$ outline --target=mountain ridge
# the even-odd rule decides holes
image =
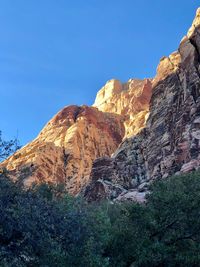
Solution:
[[[143,192],[150,180],[166,177],[170,175],[194,170],[199,168],[200,162],[200,131],[199,127],[200,123],[199,113],[200,105],[200,9],[198,9],[192,25],[187,34],[182,40],[178,50],[160,60],[155,78],[151,79],[131,79],[126,83],[122,83],[118,80],[113,79],[107,82],[103,88],[99,91],[92,107],[72,105],[64,108],[44,127],[38,137],[5,161],[0,164],[1,168],[7,168],[13,179],[21,179],[25,186],[29,186],[33,183],[47,182],[56,183],[63,182],[71,194],[83,193],[88,200],[95,200],[105,198],[123,199],[130,198],[143,201],[145,196]],[[23,173],[28,167],[30,172],[27,177]]]
[[[103,198],[128,199],[137,200],[141,202],[145,201],[145,192],[149,182],[155,179],[163,179],[172,175],[188,172],[199,169],[200,161],[200,78],[200,37],[200,9],[198,9],[193,23],[186,36],[181,41],[178,51],[174,52],[168,57],[163,57],[158,65],[156,77],[152,81],[152,96],[150,102],[150,110],[148,119],[145,128],[134,137],[124,140],[110,159],[106,158],[98,159],[94,162],[90,180],[92,181],[85,192],[85,196],[90,200],[94,200]],[[110,169],[108,177],[106,169]]]
[[[64,108],[60,111],[44,126],[43,130],[39,133],[38,137],[17,152],[1,164],[1,168],[7,168],[12,179],[20,179],[25,169],[29,168],[29,174],[23,181],[24,185],[28,187],[33,183],[48,182],[57,183],[61,182],[65,184],[70,193],[75,194],[79,193],[86,184],[87,184],[94,159],[103,156],[111,156],[115,151],[125,136],[126,132],[124,123],[125,119],[124,114],[117,114],[117,112],[108,112],[109,110],[100,111],[96,106],[89,107],[85,105],[80,106],[72,105]],[[141,83],[145,85],[138,88],[138,95],[136,95],[133,89],[131,93],[132,98],[139,99],[145,103],[145,106],[140,105],[139,109],[133,110],[133,116],[139,115],[138,127],[132,126],[133,131],[137,132],[144,127],[145,117],[148,111],[148,103],[150,99],[151,91],[151,82],[141,81]],[[107,90],[116,90],[117,84],[114,79],[114,83],[107,85]],[[146,87],[150,92],[146,97]],[[126,120],[130,120],[128,117]]]

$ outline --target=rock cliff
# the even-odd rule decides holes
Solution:
[[[155,179],[164,178],[170,175],[194,170],[199,168],[200,164],[200,9],[198,9],[195,19],[187,35],[183,38],[177,51],[173,53],[168,57],[163,57],[160,61],[155,79],[130,79],[126,84],[114,79],[109,81],[98,93],[93,107],[83,106],[70,106],[63,109],[47,124],[37,138],[2,163],[0,167],[8,169],[11,176],[26,186],[30,186],[34,182],[38,183],[43,182],[64,183],[70,193],[75,194],[82,192],[89,201],[107,198],[119,200],[132,199],[142,202],[148,189],[148,183]]]
[[[37,138],[17,152],[0,165],[3,168],[7,168],[12,178],[22,181],[25,186],[29,186],[33,183],[48,182],[56,183],[61,182],[65,184],[69,192],[73,194],[79,193],[84,186],[87,185],[89,179],[93,161],[102,156],[110,156],[115,151],[122,140],[128,133],[128,122],[130,127],[130,131],[135,133],[144,127],[148,111],[151,92],[151,82],[147,80],[132,80],[127,83],[122,85],[119,81],[113,80],[107,83],[104,88],[104,95],[110,99],[110,104],[117,100],[119,105],[115,111],[110,105],[107,109],[104,100],[100,98],[102,89],[98,94],[94,107],[90,107],[84,106],[80,107],[76,106],[70,106],[63,109],[46,125]],[[130,97],[135,104],[135,108],[127,108],[131,110],[130,115],[126,115],[125,110]],[[101,108],[97,108],[100,99],[102,100],[103,104]],[[135,120],[131,121],[130,116],[135,116]]]
[[[150,103],[150,111],[146,126],[142,131],[135,136],[124,140],[120,146],[111,158],[102,158],[98,159],[94,162],[91,176],[92,181],[86,190],[85,194],[89,201],[106,197],[119,199],[136,198],[141,202],[144,190],[149,181],[160,178],[164,178],[170,175],[191,171],[199,168],[200,164],[200,9],[198,9],[195,19],[187,35],[181,41],[178,51],[174,52],[168,57],[163,57],[158,65],[156,77],[152,80],[152,95]]]
[[[104,155],[110,156],[114,152],[124,136],[124,127],[120,116],[104,112],[98,111],[97,108],[84,106],[69,106],[60,111],[44,128],[36,139],[18,151],[0,165],[8,169],[13,179],[17,179],[24,183],[25,186],[29,186],[33,183],[48,182],[58,183],[63,182],[70,193],[75,194],[79,192],[83,186],[87,184],[89,177],[93,160]]]
[[[125,130],[125,137],[133,136],[140,132],[143,127],[144,129],[149,113],[149,102],[151,97],[152,89],[152,84],[151,79],[137,80],[139,79],[131,79],[126,83],[122,83],[119,81],[114,79],[107,82],[106,84],[97,94],[94,105],[96,107],[101,111],[106,112],[118,114],[122,116],[124,122]]]

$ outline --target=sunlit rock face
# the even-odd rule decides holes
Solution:
[[[151,80],[130,80],[125,85],[116,80],[111,80],[98,92],[94,107],[80,106],[70,106],[63,109],[46,125],[37,138],[0,165],[8,169],[12,178],[22,182],[27,188],[34,183],[50,182],[53,183],[64,183],[69,193],[77,194],[88,184],[93,161],[98,158],[104,156],[111,156],[125,137],[138,133],[145,125],[146,119],[148,115],[151,92]]]
[[[192,36],[195,31],[198,26],[199,28],[200,22],[200,8],[198,8],[196,12],[196,15],[194,20],[193,21],[192,25],[188,31],[187,36],[189,38]]]
[[[60,111],[44,128],[36,139],[21,149],[2,164],[1,167],[6,167],[11,173],[13,178],[23,182],[25,186],[29,186],[33,183],[50,182],[56,183],[63,182],[70,193],[75,194],[79,192],[83,186],[87,184],[89,177],[93,160],[102,156],[110,156],[116,149],[122,140],[124,133],[124,127],[120,116],[114,114],[106,113],[97,110],[97,108],[84,106],[69,106]]]
[[[90,201],[99,200],[103,198],[108,198],[114,201],[131,200],[144,202],[149,183],[154,179],[165,178],[173,174],[188,172],[199,168],[200,164],[200,9],[198,9],[191,28],[181,42],[179,48],[168,57],[163,57],[160,61],[155,79],[131,79],[126,84],[114,79],[109,81],[98,93],[93,107],[81,106],[69,106],[60,111],[44,128],[37,138],[5,161],[0,166],[8,169],[12,177],[28,187],[34,182],[39,183],[43,182],[64,183],[69,192],[73,194],[82,193]]]
[[[114,79],[107,82],[105,86],[98,92],[94,105],[96,107],[101,111],[106,112],[118,114],[122,116],[124,122],[125,130],[125,137],[128,137],[134,135],[141,131],[142,128],[144,128],[149,112],[149,102],[151,97],[152,89],[152,84],[150,79],[139,80],[137,79],[131,79],[126,83],[122,83],[119,81]]]
[[[150,111],[146,126],[140,133],[123,141],[111,158],[100,158],[94,162],[91,174],[91,182],[85,192],[85,196],[90,200],[95,200],[95,195],[98,195],[98,199],[108,197],[108,198],[121,199],[127,194],[127,191],[137,188],[142,184],[146,184],[155,179],[168,177],[170,175],[177,174],[199,169],[200,165],[200,9],[198,9],[195,19],[187,35],[182,40],[178,50],[167,57],[162,58],[157,69],[157,74],[152,83],[152,95],[150,103]],[[101,194],[98,193],[98,187],[101,190]],[[134,193],[136,199],[138,195]]]

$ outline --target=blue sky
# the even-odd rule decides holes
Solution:
[[[1,99],[0,110],[0,128],[3,132],[5,138],[10,139],[18,134],[21,144],[25,144],[36,136],[49,119],[63,107],[70,104],[92,104],[97,91],[103,86],[106,81],[112,78],[117,78],[124,82],[130,78],[138,78],[153,77],[160,58],[176,50],[181,39],[191,24],[198,6],[198,1],[194,0],[102,0],[16,0],[0,0],[0,95]]]

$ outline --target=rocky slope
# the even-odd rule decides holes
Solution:
[[[133,199],[142,202],[149,182],[153,180],[182,172],[187,172],[199,168],[200,162],[200,9],[198,9],[195,19],[188,33],[181,42],[178,50],[167,57],[162,58],[157,69],[156,78],[143,80],[133,79],[124,84],[117,80],[110,80],[98,93],[93,107],[81,106],[72,106],[66,107],[55,116],[44,128],[36,139],[2,163],[0,167],[9,169],[11,177],[29,186],[34,182],[38,183],[43,182],[64,183],[70,193],[75,194],[82,192],[88,200],[95,200],[106,198],[121,200],[126,199]]]
[[[150,79],[139,80],[137,79],[131,79],[126,83],[122,84],[119,80],[109,80],[106,84],[97,94],[94,105],[96,107],[100,110],[104,112],[108,112],[118,114],[122,116],[124,122],[125,128],[125,137],[136,135],[141,129],[145,127],[146,121],[148,117],[149,111],[149,102],[151,97],[152,91],[152,83]]]
[[[25,186],[29,186],[33,183],[50,182],[56,183],[61,182],[65,184],[69,192],[73,194],[78,194],[87,183],[89,179],[93,161],[97,158],[104,156],[110,156],[117,148],[128,131],[127,124],[129,123],[131,132],[137,132],[143,127],[147,117],[151,92],[151,82],[147,80],[136,81],[132,80],[122,86],[119,81],[113,80],[107,83],[104,88],[104,94],[110,97],[110,102],[117,100],[120,105],[115,112],[112,108],[97,108],[100,94],[98,94],[94,107],[80,106],[70,106],[63,109],[46,125],[37,138],[6,160],[0,166],[8,170],[12,178],[23,182]],[[131,98],[133,103],[136,103],[129,116],[125,116],[125,109],[128,104],[128,98]],[[132,123],[130,117],[134,115],[137,119]]]
[[[12,177],[21,181],[28,187],[33,183],[46,182],[51,182],[56,183],[61,182],[65,184],[70,193],[74,194],[78,193],[81,189],[88,181],[93,160],[98,157],[110,155],[114,152],[124,136],[124,127],[121,118],[117,115],[102,112],[93,107],[81,106],[83,107],[73,106],[69,106],[60,111],[44,128],[35,140],[21,149],[0,165],[9,170]]]
[[[101,199],[105,197],[123,199],[137,199],[143,202],[145,188],[149,181],[160,178],[164,178],[170,175],[191,171],[199,168],[200,164],[200,9],[198,9],[195,19],[187,35],[181,41],[178,51],[174,52],[168,57],[163,57],[157,69],[157,75],[153,81],[152,90],[152,95],[150,103],[150,114],[145,128],[137,136],[124,140],[120,146],[111,158],[105,157],[98,159],[94,162],[91,177],[92,181],[86,190],[85,195],[89,200]]]

